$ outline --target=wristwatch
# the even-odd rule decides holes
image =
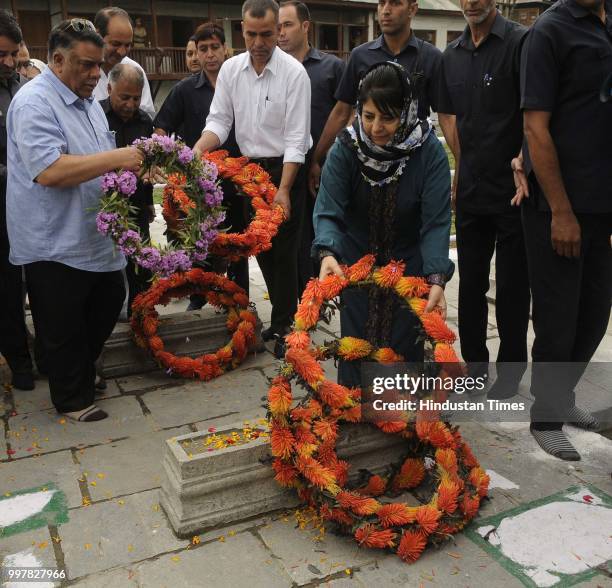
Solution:
[[[427,283],[430,285],[438,285],[444,289],[447,280],[445,275],[441,273],[432,273],[434,274],[429,274],[426,278]]]

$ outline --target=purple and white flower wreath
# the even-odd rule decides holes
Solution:
[[[135,209],[130,203],[130,198],[136,191],[138,177],[132,171],[118,171],[105,174],[102,180],[103,195],[96,221],[99,232],[112,238],[118,250],[142,267],[161,277],[166,277],[176,272],[187,272],[194,263],[201,263],[207,258],[210,245],[219,232],[218,228],[225,218],[225,212],[222,207],[223,193],[217,180],[217,169],[214,164],[196,158],[192,150],[182,142],[171,137],[153,134],[150,138],[137,139],[134,143],[144,154],[143,169],[161,168],[167,174],[176,173],[186,176],[186,184],[182,189],[196,205],[190,210],[183,222],[183,228],[179,235],[180,241],[183,248],[179,249],[171,246],[159,247],[143,241],[136,225],[130,218]]]

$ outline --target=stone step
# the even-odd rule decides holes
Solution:
[[[242,444],[209,451],[204,442],[212,433],[195,432],[167,440],[163,460],[163,478],[161,488],[160,501],[176,534],[180,537],[189,537],[211,528],[232,523],[267,513],[297,506],[299,501],[295,490],[281,487],[275,480],[268,437],[255,439]],[[376,474],[383,474],[390,464],[399,460],[405,450],[405,442],[397,436],[385,434],[371,424],[341,424],[337,448],[338,456],[351,464],[349,480],[354,482],[364,469]],[[217,429],[216,435],[228,435],[235,431],[241,432],[244,426],[241,423]]]
[[[211,308],[204,307],[201,311],[193,311],[160,315],[159,336],[163,339],[166,350],[180,356],[188,355],[194,357],[216,351],[227,343],[230,337],[226,327],[226,315],[215,311]],[[148,352],[135,344],[129,323],[118,323],[106,343],[104,348],[101,371],[105,378],[113,378],[144,373],[160,369]],[[259,318],[256,330],[257,340],[253,350],[263,350],[263,343],[260,338],[261,324]]]

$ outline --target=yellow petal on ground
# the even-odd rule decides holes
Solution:
[[[173,556],[171,559],[172,561],[176,563],[180,561],[180,557],[178,556]]]
[[[223,536],[221,536],[217,539],[221,542],[225,542],[225,537]]]
[[[105,478],[105,474],[103,473],[98,473],[97,476],[99,479],[103,479]]]
[[[88,550],[91,548],[91,544],[90,543],[86,543],[85,545],[84,543],[84,547],[87,551]]]
[[[129,544],[127,547],[128,552],[132,552],[134,548],[133,545]]]
[[[38,546],[41,549],[45,549],[48,545],[49,544],[45,541],[42,542],[38,544]]]

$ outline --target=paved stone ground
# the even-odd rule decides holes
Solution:
[[[22,490],[47,488],[53,483],[63,494],[68,521],[57,525],[50,515],[46,526],[28,526],[0,539],[0,560],[52,566],[66,571],[69,583],[84,587],[171,586],[250,587],[329,586],[379,586],[509,587],[533,584],[523,569],[495,552],[484,548],[472,534],[462,534],[437,551],[427,552],[415,565],[405,565],[395,556],[359,548],[352,540],[327,534],[323,541],[316,541],[317,531],[296,528],[294,513],[276,513],[203,534],[198,545],[175,538],[158,503],[163,439],[225,423],[257,419],[265,414],[266,378],[274,373],[276,362],[268,351],[248,359],[239,369],[209,383],[185,382],[159,373],[114,379],[100,404],[111,416],[101,423],[75,424],[59,417],[51,408],[46,380],[40,379],[34,392],[5,391],[0,397],[0,499],[9,500]],[[580,463],[565,463],[541,453],[524,422],[500,424],[467,422],[461,428],[484,467],[495,472],[492,491],[472,529],[478,528],[483,520],[577,486],[587,495],[599,491],[612,495],[612,441],[601,435],[570,429],[570,436],[584,457]],[[583,381],[580,392],[596,411],[609,405],[610,379]],[[270,318],[262,276],[252,265],[251,295],[265,324]],[[563,577],[559,587],[581,580],[585,586],[612,586],[612,570]],[[457,308],[457,280],[448,285],[449,323],[456,328]],[[596,357],[601,361],[612,359],[612,335],[609,331]],[[493,358],[499,343],[491,308],[489,344]],[[589,537],[570,547],[580,563]],[[564,528],[559,533],[579,537],[578,528]],[[325,328],[331,333],[338,333],[338,321]],[[529,398],[525,379],[520,395]],[[593,547],[603,552],[609,548],[609,543]],[[168,310],[182,309],[187,302],[180,302]],[[0,380],[6,380],[6,371],[0,373]]]

